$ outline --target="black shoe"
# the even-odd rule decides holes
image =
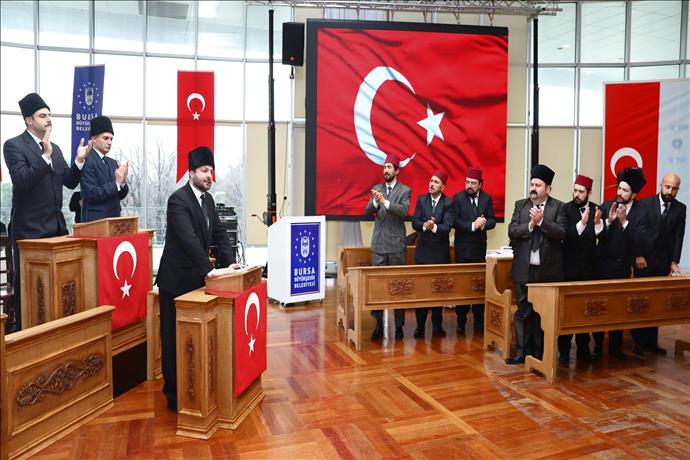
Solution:
[[[171,412],[177,413],[177,405],[176,401],[174,401],[168,400],[167,405],[168,410],[173,411]]]
[[[565,355],[561,355],[560,357],[559,355],[559,363],[564,364],[569,364],[570,361],[569,356]]]
[[[414,338],[418,339],[420,338],[424,338],[424,329],[416,328],[418,329],[415,329],[413,334]]]
[[[505,360],[505,363],[511,365],[517,364],[521,364],[525,362],[525,357],[523,354],[522,356],[510,357]]]
[[[403,328],[401,327],[396,327],[395,332],[395,338],[398,339],[402,339],[404,336]]]
[[[644,355],[644,351],[643,347],[639,344],[634,344],[633,348],[633,352],[637,355],[639,356],[643,356]]]
[[[382,323],[378,322],[377,323],[371,335],[371,340],[374,341],[381,339],[383,335],[383,328]]]
[[[478,322],[480,323],[475,322],[473,327],[475,332],[483,332],[484,330],[484,323],[482,322]]]
[[[581,351],[578,350],[576,355],[578,361],[588,361],[592,360],[592,355],[588,349],[587,350]]]
[[[434,327],[432,332],[434,337],[446,337],[446,333],[444,329],[441,327]]]
[[[657,345],[653,345],[655,346],[650,346],[645,348],[645,351],[661,355],[666,355],[667,353],[666,349],[662,348]]]
[[[610,359],[611,357],[620,361],[627,361],[628,358],[627,357],[622,351],[617,351],[615,352],[609,352]]]
[[[598,360],[602,358],[603,356],[603,350],[600,348],[595,347],[595,348],[591,355],[591,360]]]
[[[462,324],[457,326],[456,331],[458,335],[466,335],[466,324]]]

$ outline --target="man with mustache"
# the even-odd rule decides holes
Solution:
[[[563,242],[564,250],[564,281],[579,281],[596,279],[596,257],[597,235],[603,231],[604,225],[601,212],[598,206],[590,201],[592,190],[593,180],[589,177],[582,175],[577,175],[573,187],[573,200],[565,204],[566,222],[566,235]],[[592,359],[589,347],[589,333],[584,333],[576,333],[577,357],[586,360]],[[559,359],[561,363],[568,363],[571,349],[572,333],[558,337]]]
[[[6,141],[3,148],[4,157],[12,182],[12,205],[9,232],[12,243],[14,270],[13,288],[14,292],[12,303],[15,316],[14,324],[8,324],[7,334],[21,329],[21,315],[19,253],[16,241],[23,239],[36,239],[64,235],[68,233],[64,216],[62,212],[63,194],[63,186],[73,189],[78,185],[84,163],[91,150],[91,143],[85,146],[82,138],[74,163],[69,167],[59,146],[51,142],[52,124],[50,108],[38,94],[30,93],[18,102],[27,129],[20,135]]]
[[[535,165],[531,171],[529,186],[530,190],[529,197],[516,202],[514,212],[509,225],[509,236],[513,250],[513,261],[511,274],[516,286],[517,308],[514,319],[514,324],[516,335],[516,354],[506,360],[506,364],[515,364],[524,363],[526,355],[532,355],[541,360],[543,349],[543,333],[541,329],[539,315],[534,312],[532,304],[528,300],[527,283],[562,281],[563,275],[562,252],[561,240],[565,237],[565,228],[566,220],[564,203],[550,196],[551,185],[555,172],[545,165]]]
[[[415,264],[445,264],[450,262],[449,234],[454,220],[452,199],[442,194],[448,179],[447,172],[437,168],[430,179],[429,186],[429,193],[418,197],[412,222],[412,226],[418,233],[415,251]],[[442,315],[443,307],[432,307],[432,335],[445,338],[446,334],[442,326]],[[425,327],[428,307],[415,308],[417,326],[414,332],[414,338],[423,338],[425,334]]]
[[[617,195],[616,200],[610,200],[602,204],[601,208],[602,216],[606,216],[604,229],[599,236],[599,243],[597,247],[599,278],[604,279],[630,278],[634,272],[644,268],[644,256],[648,250],[648,214],[646,208],[640,205],[635,199],[637,195],[646,182],[642,169],[637,167],[629,167],[617,173]],[[622,351],[623,330],[611,330],[609,334],[609,356],[622,360],[626,358]],[[592,333],[595,341],[595,355],[601,356],[603,349],[603,332]]]
[[[459,192],[453,197],[454,203],[455,220],[453,225],[455,229],[454,240],[456,263],[482,263],[486,261],[487,238],[487,231],[495,228],[496,223],[492,200],[491,196],[482,190],[483,186],[482,170],[478,167],[470,167],[467,172],[464,191]],[[456,308],[457,322],[457,335],[465,335],[467,316],[471,306],[459,304]],[[474,331],[484,331],[484,304],[479,304],[471,305],[474,318]]]
[[[637,276],[671,276],[683,274],[679,267],[686,224],[686,205],[676,199],[681,183],[680,177],[672,172],[663,176],[660,186],[660,192],[656,195],[641,199],[639,204],[646,208],[649,215],[648,230],[649,251],[644,258],[643,268],[639,270]],[[659,354],[666,354],[666,350],[658,346],[658,327],[652,327],[630,330],[635,343],[634,350],[636,354],[641,355],[646,351]]]
[[[167,221],[165,243],[156,280],[160,293],[160,320],[162,368],[164,382],[163,391],[167,399],[167,405],[170,410],[177,412],[176,361],[176,313],[175,298],[183,294],[205,286],[205,277],[212,277],[218,274],[209,260],[209,247],[215,244],[218,248],[218,266],[227,266],[232,260],[231,245],[217,213],[213,198],[208,191],[211,187],[214,164],[213,152],[208,147],[202,146],[189,152],[188,159],[189,182],[174,192],[167,201]],[[231,268],[239,268],[238,264],[232,264]]]
[[[405,226],[404,221],[408,214],[411,194],[410,188],[398,181],[397,176],[399,172],[399,158],[393,154],[388,154],[384,161],[383,173],[385,182],[374,186],[371,191],[371,196],[364,211],[367,216],[374,215],[375,221],[371,244],[372,258],[372,265],[376,266],[395,265],[405,265],[407,261],[405,238]],[[383,310],[374,310],[370,313],[376,320],[376,325],[371,336],[371,340],[379,340],[383,335]],[[404,320],[404,309],[395,309],[395,339],[401,339],[405,336],[403,330]]]

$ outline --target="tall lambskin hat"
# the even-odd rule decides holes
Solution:
[[[204,146],[200,146],[189,152],[188,157],[188,170],[194,170],[202,166],[209,165],[215,169],[213,153],[210,148]]]
[[[31,116],[37,111],[43,108],[50,110],[50,108],[37,92],[28,94],[18,102],[23,118],[26,118]]]
[[[638,193],[641,189],[646,183],[642,169],[638,167],[626,167],[625,169],[617,173],[617,183],[626,182],[634,193]]]
[[[555,175],[555,172],[545,165],[538,164],[531,168],[531,172],[530,179],[536,178],[544,181],[547,185],[551,185],[553,179]]]
[[[95,136],[100,134],[106,132],[110,133],[114,135],[114,132],[111,120],[105,116],[100,116],[92,119],[90,127],[90,136]]]

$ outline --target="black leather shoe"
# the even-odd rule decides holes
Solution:
[[[564,364],[569,364],[570,361],[569,356],[564,355],[560,355],[562,356],[559,356],[559,363]]]
[[[395,332],[395,338],[398,339],[402,339],[404,336],[403,328],[401,327],[396,327]]]
[[[612,358],[616,359],[620,361],[627,361],[628,358],[627,357],[622,351],[618,351],[616,352],[610,352],[609,354],[610,358]]]
[[[414,338],[418,339],[420,338],[424,338],[424,330],[422,329],[416,328],[418,329],[415,329],[413,334]]]
[[[592,360],[592,355],[589,350],[586,350],[582,351],[577,351],[577,360],[580,361],[588,361]]]
[[[170,411],[177,413],[177,404],[175,400],[174,402],[169,400],[168,400],[167,407]]]
[[[598,360],[602,358],[603,356],[603,350],[595,347],[595,348],[591,355],[591,360]]]
[[[484,330],[484,323],[482,322],[478,322],[480,323],[475,322],[473,327],[475,332],[483,332]]]
[[[440,327],[434,327],[432,333],[433,331],[433,336],[438,337],[446,337],[446,333],[444,329]]]
[[[457,334],[460,335],[466,335],[466,329],[464,324],[462,325],[457,327],[456,330]]]
[[[662,348],[657,345],[653,346],[647,347],[646,346],[645,351],[661,355],[666,355],[667,353],[666,349]]]
[[[374,341],[381,339],[383,335],[383,327],[381,323],[377,323],[371,335],[371,340]]]
[[[510,357],[505,360],[505,363],[510,365],[521,364],[525,362],[525,357],[523,354],[522,356]]]
[[[633,352],[637,355],[639,356],[643,356],[644,354],[644,350],[642,346],[638,344],[634,344],[633,348]]]

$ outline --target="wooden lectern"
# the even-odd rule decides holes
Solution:
[[[176,298],[177,382],[177,397],[178,413],[177,434],[200,439],[208,439],[220,428],[236,429],[244,419],[264,397],[260,376],[238,397],[233,396],[234,342],[233,338],[235,305],[232,298],[205,294],[208,290],[242,292],[261,283],[261,267],[254,267],[249,269],[207,280],[205,288],[193,291]]]

